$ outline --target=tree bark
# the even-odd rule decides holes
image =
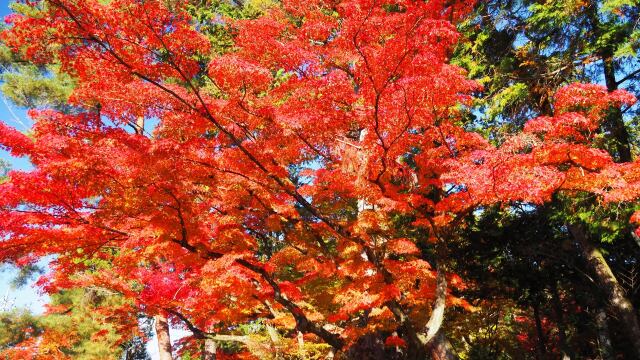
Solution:
[[[600,355],[603,360],[614,360],[613,352],[608,325],[608,317],[604,309],[600,308],[595,316],[597,333],[598,341],[598,347]]]
[[[435,336],[430,344],[430,348],[431,356],[433,360],[458,360],[459,358],[455,350],[442,331],[440,330]]]
[[[203,353],[203,360],[216,360],[217,352],[217,345],[215,340],[210,338],[205,338],[204,340]]]
[[[139,116],[138,118],[137,116],[136,122],[134,127],[135,131],[136,134],[140,135],[144,135],[145,120],[143,116]]]
[[[434,339],[437,332],[439,332],[444,319],[444,315],[446,304],[446,291],[447,287],[446,278],[443,270],[439,266],[438,268],[436,282],[436,297],[431,316],[426,326],[426,335],[425,342],[428,343]]]
[[[159,360],[172,360],[172,349],[169,332],[169,327],[167,319],[165,315],[156,315],[154,318],[155,322],[154,326],[155,326],[156,336],[158,343]]]
[[[436,291],[436,297],[431,316],[424,330],[424,334],[419,335],[421,341],[431,354],[433,360],[454,360],[459,358],[457,354],[443,332],[442,327],[446,305],[446,296],[447,286],[445,270],[441,266],[437,266]]]
[[[602,254],[587,238],[582,228],[576,225],[569,225],[568,227],[571,233],[580,245],[580,249],[591,271],[594,275],[600,289],[608,298],[610,307],[617,315],[618,319],[635,351],[636,358],[640,359],[640,325],[634,308],[632,304],[627,298],[624,290],[615,277]]]

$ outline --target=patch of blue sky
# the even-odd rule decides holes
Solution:
[[[0,267],[0,311],[8,311],[14,309],[26,309],[32,313],[37,314],[42,314],[45,310],[45,305],[49,303],[49,296],[45,294],[38,288],[35,285],[38,276],[30,277],[24,286],[14,286],[13,281],[19,272],[13,265],[3,264]],[[49,268],[49,264],[53,257],[48,257],[39,261],[36,266],[42,269],[46,273]]]

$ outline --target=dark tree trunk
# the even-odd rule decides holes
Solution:
[[[574,358],[572,351],[567,341],[566,330],[566,324],[564,320],[564,313],[562,303],[560,297],[557,283],[554,283],[552,291],[552,299],[554,310],[556,317],[556,322],[558,330],[559,343],[559,347],[562,352],[562,360],[568,360]]]
[[[595,317],[598,340],[598,347],[600,355],[603,360],[614,360],[613,352],[608,325],[608,317],[604,309],[600,308],[597,313]]]
[[[534,317],[536,329],[537,338],[536,345],[536,350],[537,358],[541,360],[546,359],[546,338],[544,334],[544,330],[542,324],[539,305],[537,301],[534,301],[533,306]]]
[[[615,313],[629,340],[632,345],[637,358],[640,359],[640,325],[634,307],[627,297],[624,290],[617,280],[601,252],[587,239],[586,235],[581,227],[574,225],[569,225],[569,229],[573,236],[578,242],[582,253],[586,261],[588,266],[595,277],[599,288],[608,298],[610,307]]]

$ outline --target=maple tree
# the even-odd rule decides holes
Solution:
[[[0,185],[1,259],[23,265],[56,253],[52,274],[42,282],[47,291],[90,285],[119,293],[149,316],[160,315],[193,332],[182,350],[199,351],[191,340],[239,341],[251,349],[251,339],[229,333],[232,327],[264,319],[273,351],[329,353],[355,351],[368,336],[381,337],[389,353],[402,352],[407,358],[456,356],[441,329],[446,305],[475,309],[454,291],[466,287],[460,277],[448,271],[446,243],[459,236],[468,215],[481,207],[510,202],[545,203],[556,193],[590,192],[607,202],[630,202],[639,196],[640,169],[635,162],[615,163],[609,154],[593,146],[593,134],[609,108],[635,102],[630,94],[584,83],[565,87],[555,95],[555,115],[529,120],[524,129],[497,148],[459,123],[479,86],[448,61],[459,36],[453,24],[471,11],[473,3],[444,1],[286,1],[254,19],[228,21],[235,30],[232,51],[212,52],[211,38],[198,31],[183,1],[90,1],[48,0],[28,3],[42,10],[41,16],[11,16],[2,40],[35,63],[56,62],[77,81],[69,100],[70,111],[32,110],[35,125],[29,136],[0,124],[0,143],[15,156],[29,156],[35,170],[9,173],[9,179]],[[121,319],[119,333],[135,333],[135,310],[129,303],[111,308],[113,319]]]

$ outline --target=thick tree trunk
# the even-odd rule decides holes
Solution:
[[[598,347],[600,355],[603,360],[614,360],[613,352],[608,325],[608,317],[605,310],[601,308],[598,312],[595,317],[597,333],[598,341]]]
[[[155,323],[155,328],[158,344],[159,360],[172,360],[172,349],[169,332],[169,327],[167,319],[165,315],[157,315],[154,317]]]
[[[455,360],[460,359],[452,346],[442,331],[439,331],[435,336],[432,341],[430,345],[430,350],[431,356],[433,360]]]
[[[426,337],[425,342],[428,343],[434,339],[436,334],[439,332],[444,319],[444,315],[446,304],[446,295],[447,285],[445,272],[439,267],[438,267],[436,283],[436,297],[431,316],[426,326]]]
[[[592,245],[586,236],[582,228],[576,225],[569,225],[569,229],[573,236],[578,242],[584,257],[591,271],[594,275],[600,289],[608,298],[610,308],[615,312],[622,327],[634,349],[637,358],[640,359],[640,325],[634,308],[632,304],[627,298],[624,290],[617,280],[600,251]]]
[[[442,329],[442,324],[444,320],[444,316],[446,305],[446,296],[447,286],[445,270],[442,266],[438,266],[436,285],[436,297],[430,318],[424,330],[424,334],[419,335],[421,341],[428,350],[434,360],[454,360],[459,358],[455,351],[446,337]]]

